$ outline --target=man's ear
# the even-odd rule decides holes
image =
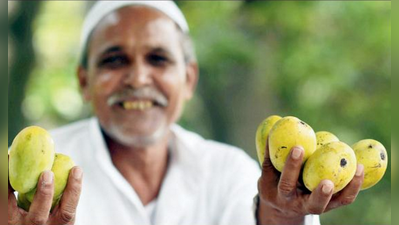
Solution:
[[[192,98],[197,86],[199,74],[199,70],[198,63],[196,62],[191,62],[187,64],[186,69],[186,94],[185,98],[186,100],[190,100]]]
[[[80,88],[83,96],[84,100],[89,101],[91,100],[90,91],[89,93],[88,77],[88,73],[86,69],[81,66],[79,66],[77,70],[77,75],[79,83]]]

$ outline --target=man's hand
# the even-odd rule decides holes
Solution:
[[[17,207],[17,201],[14,194],[14,191],[11,186],[9,181],[8,186],[8,225],[70,225],[74,224],[77,205],[79,200],[82,184],[82,170],[78,167],[74,167],[71,171],[68,179],[68,183],[60,202],[54,209],[50,215],[54,191],[54,174],[50,171],[43,172],[39,180],[36,193],[30,208],[29,213]]]
[[[363,166],[359,165],[357,169],[356,174],[352,181],[341,191],[333,196],[334,183],[328,180],[323,180],[315,190],[311,193],[303,188],[298,181],[300,175],[304,151],[302,147],[294,147],[291,151],[287,158],[285,166],[281,174],[275,169],[270,160],[268,145],[266,145],[265,159],[262,168],[262,175],[258,183],[259,196],[260,200],[257,218],[260,224],[264,225],[279,224],[289,225],[290,224],[303,224],[305,216],[311,214],[320,214],[336,208],[350,204],[354,202],[360,190],[364,177]]]

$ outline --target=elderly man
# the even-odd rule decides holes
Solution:
[[[292,149],[283,172],[279,174],[272,166],[267,155],[261,172],[257,164],[239,149],[203,138],[175,124],[182,112],[184,105],[193,95],[198,77],[198,67],[189,36],[189,31],[185,18],[172,1],[111,1],[96,3],[87,16],[83,27],[82,42],[82,59],[78,71],[79,82],[84,98],[92,103],[95,118],[75,123],[52,132],[58,150],[71,156],[80,167],[72,170],[66,191],[59,205],[50,213],[53,183],[52,172],[44,172],[29,213],[17,208],[15,197],[9,187],[9,224],[58,224],[97,225],[148,225],[152,224],[167,225],[210,225],[289,224],[319,224],[318,214],[354,202],[364,177],[361,165],[355,177],[348,187],[334,197],[332,181],[323,181],[313,193],[305,193],[297,185],[304,150],[299,146]],[[85,171],[85,178],[82,186],[82,171]]]

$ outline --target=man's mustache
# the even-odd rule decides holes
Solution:
[[[124,89],[123,91],[115,93],[108,98],[107,103],[110,106],[132,99],[132,98],[145,99],[153,101],[157,104],[164,107],[168,106],[168,99],[161,92],[156,89],[152,87],[143,87],[145,88],[135,89]]]

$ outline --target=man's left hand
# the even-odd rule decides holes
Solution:
[[[291,151],[287,158],[285,166],[281,174],[275,169],[270,160],[268,147],[266,147],[265,158],[262,168],[262,174],[258,184],[259,197],[258,220],[260,225],[282,224],[286,225],[293,224],[303,224],[305,216],[311,214],[320,214],[350,204],[354,202],[360,190],[364,177],[364,170],[362,165],[358,165],[356,173],[352,181],[341,191],[333,195],[334,184],[328,180],[323,180],[315,190],[311,193],[301,188],[298,180],[301,173],[302,162],[304,151],[302,147],[294,147]]]

